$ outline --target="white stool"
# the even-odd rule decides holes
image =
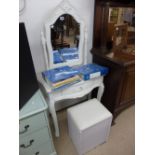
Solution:
[[[71,137],[72,141],[76,148],[77,152],[81,155],[85,153],[93,148],[98,145],[107,141],[109,135],[112,119],[112,114],[96,99],[92,99],[72,107],[67,110],[68,123],[69,135]]]

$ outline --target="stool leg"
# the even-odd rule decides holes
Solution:
[[[55,131],[55,136],[58,137],[59,137],[59,130],[57,117],[55,109],[55,101],[51,99],[50,99],[49,103],[50,101],[49,108],[50,112],[52,115],[54,125]]]
[[[98,100],[101,101],[101,97],[102,97],[104,91],[104,87],[103,82],[99,87],[97,97]]]

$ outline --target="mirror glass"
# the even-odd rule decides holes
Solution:
[[[120,7],[110,7],[109,11],[108,26],[108,33],[107,40],[108,38],[107,45],[108,46],[110,47],[108,48],[112,48],[117,51],[118,50],[120,50],[120,48],[124,50],[126,50],[126,52],[133,52],[134,54],[135,44],[135,10],[134,8]]]
[[[53,55],[53,60],[54,64],[66,62],[71,61],[78,59],[79,59],[79,52],[78,54],[79,45],[80,39],[79,41],[80,35],[80,26],[78,22],[72,16],[68,14],[64,14],[60,16],[53,25],[50,25],[51,40],[51,44],[53,49],[52,53]]]

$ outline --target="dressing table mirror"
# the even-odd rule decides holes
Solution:
[[[57,7],[46,22],[43,30],[41,33],[41,37],[43,45],[45,59],[46,65],[46,69],[48,69],[69,65],[67,66],[72,66],[86,64],[87,52],[87,42],[86,44],[87,38],[87,30],[84,23],[83,19],[79,16],[76,10],[67,0],[63,0],[59,6],[57,6]]]
[[[72,16],[68,14],[63,14],[65,15],[60,16],[52,26],[51,24],[51,30],[50,28],[51,34],[51,43],[53,48],[53,52],[52,50],[54,64],[67,62],[72,61],[78,61],[79,57],[79,53],[78,48],[79,50],[80,29],[80,25]]]
[[[49,18],[45,23],[45,25],[41,33],[41,38],[46,65],[46,70],[54,69],[58,67],[67,66],[78,66],[82,65],[87,64],[87,29],[85,25],[84,21],[80,16],[74,7],[67,0],[63,0],[56,8],[51,14]],[[55,91],[53,91],[50,85],[46,82],[41,73],[37,77],[43,92],[47,97],[47,102],[49,106],[49,111],[52,116],[55,129],[55,136],[58,137],[60,136],[58,122],[55,107],[55,105],[58,101],[66,99],[74,99],[82,97],[90,93],[94,88],[99,87],[98,91],[97,98],[100,102],[103,92],[104,88],[103,81],[103,75],[96,78],[85,81],[82,78],[81,81],[66,88]]]

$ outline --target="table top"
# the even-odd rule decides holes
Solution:
[[[30,116],[38,113],[47,109],[48,107],[44,98],[40,90],[38,90],[30,99],[22,108],[19,112],[19,118],[20,120]]]
[[[135,62],[135,54],[133,53],[129,53],[124,51],[120,51],[114,52],[112,51],[107,53],[106,54],[104,50],[101,49],[103,48],[96,48],[92,49],[92,52],[93,54],[105,59],[106,59],[121,65],[125,65],[134,64]]]

